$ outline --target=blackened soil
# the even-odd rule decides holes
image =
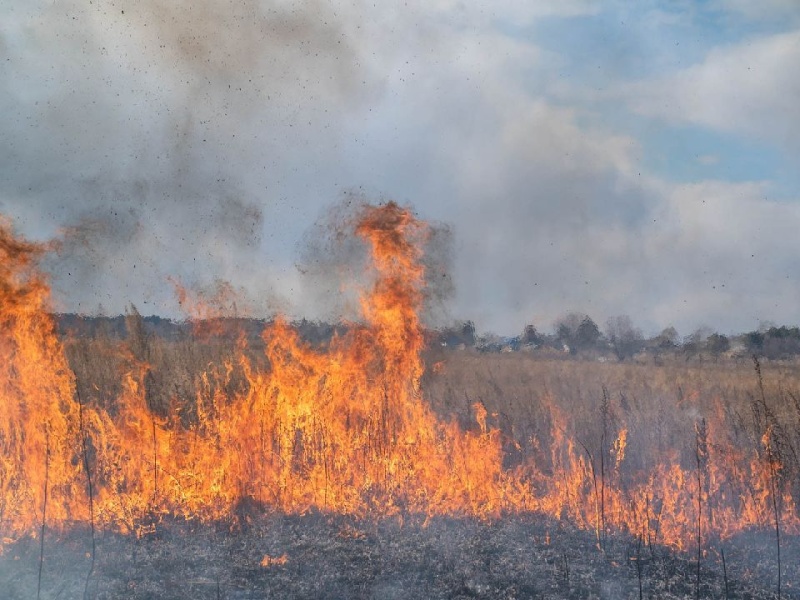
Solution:
[[[48,599],[90,598],[95,599],[236,599],[297,598],[452,599],[459,598],[626,599],[647,598],[696,598],[696,548],[686,555],[617,535],[608,537],[601,551],[593,535],[536,515],[512,516],[490,523],[466,519],[436,518],[429,521],[389,519],[365,522],[347,517],[314,514],[302,516],[264,515],[238,527],[172,521],[159,523],[153,530],[140,536],[98,533],[94,569],[86,584],[91,565],[90,539],[88,530],[46,534],[42,567],[40,598]],[[700,598],[777,598],[777,565],[774,539],[767,530],[706,546],[700,570]],[[0,557],[0,598],[11,600],[36,598],[39,585],[40,539],[25,539],[6,544]],[[785,535],[782,541],[782,598],[800,598],[800,539]],[[726,582],[720,550],[725,551]]]

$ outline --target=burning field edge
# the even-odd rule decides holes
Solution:
[[[608,365],[443,353],[427,346],[422,316],[426,297],[425,249],[431,230],[407,209],[391,203],[356,207],[340,229],[356,243],[364,260],[357,296],[360,315],[323,344],[309,344],[284,317],[268,322],[256,341],[206,327],[214,320],[198,319],[191,339],[172,341],[148,337],[136,312],[127,316],[125,339],[57,337],[50,308],[50,288],[38,262],[53,248],[19,238],[0,220],[0,518],[2,582],[19,597],[75,597],[82,576],[86,597],[404,597],[407,588],[417,597],[767,597],[796,595],[800,483],[800,377],[797,365],[718,365],[713,367]]]

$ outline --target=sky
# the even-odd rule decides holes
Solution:
[[[336,286],[316,280],[304,249],[332,208],[354,196],[377,202],[394,199],[449,233],[452,294],[439,321],[472,319],[479,329],[512,336],[530,323],[545,331],[567,311],[586,312],[602,325],[610,317],[627,314],[648,334],[673,325],[685,336],[702,325],[727,334],[751,330],[765,323],[800,324],[800,4],[795,0],[622,1],[410,0],[404,2],[249,0],[9,0],[0,5],[0,210],[20,233],[34,239],[64,238],[60,253],[48,260],[56,310],[117,315],[132,302],[142,314],[180,315],[174,281],[208,294],[227,281],[243,312],[329,318]]]

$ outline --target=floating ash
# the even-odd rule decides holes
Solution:
[[[639,549],[661,547],[696,553],[701,564],[711,547],[749,531],[797,532],[800,524],[795,501],[798,478],[789,453],[794,443],[763,395],[751,402],[757,435],[743,445],[731,434],[724,409],[694,422],[693,460],[686,461],[676,448],[646,461],[626,415],[604,392],[596,417],[602,428],[591,439],[577,430],[570,411],[547,395],[541,408],[550,428],[545,436],[516,439],[498,425],[500,417],[480,399],[468,403],[469,419],[460,422],[435,413],[422,393],[426,339],[421,317],[426,296],[425,248],[432,230],[407,208],[391,203],[360,206],[340,228],[362,246],[367,261],[358,292],[359,315],[320,347],[306,343],[288,321],[278,316],[264,327],[259,343],[263,353],[258,361],[242,335],[232,356],[206,368],[189,397],[172,397],[169,404],[156,406],[152,399],[155,354],[141,331],[127,343],[117,396],[109,403],[81,395],[54,328],[46,279],[36,265],[49,248],[19,239],[5,221],[0,227],[0,527],[6,545],[37,537],[42,544],[46,535],[66,535],[76,527],[143,538],[156,534],[164,519],[249,526],[264,514],[305,515],[309,513],[426,523],[439,518],[476,518],[490,524],[506,516],[537,513],[588,531],[603,550],[614,533],[632,538]],[[258,568],[291,568],[298,558],[281,548],[260,552]],[[503,463],[510,447],[521,456],[512,467]],[[200,337],[207,344],[215,334],[211,330]],[[567,555],[563,569],[575,572]]]
[[[148,405],[145,392],[150,367],[144,352],[135,352],[113,412],[82,405],[46,311],[47,291],[42,275],[31,270],[38,248],[13,239],[7,226],[3,313],[6,356],[3,375],[3,448],[8,461],[0,477],[4,492],[3,528],[11,538],[35,531],[42,523],[57,529],[93,518],[103,527],[135,532],[154,518],[167,514],[206,521],[228,518],[245,498],[290,513],[303,513],[313,508],[345,514],[457,514],[496,515],[522,498],[519,483],[503,470],[497,431],[462,432],[455,424],[439,422],[419,393],[424,337],[419,315],[423,296],[422,245],[429,231],[409,210],[390,204],[362,207],[352,230],[367,246],[371,259],[368,288],[359,296],[363,320],[333,339],[324,353],[304,345],[288,323],[279,317],[262,332],[269,372],[255,371],[242,355],[237,360],[247,376],[247,391],[223,398],[220,386],[197,390],[192,422],[183,425],[175,415],[158,415]]]

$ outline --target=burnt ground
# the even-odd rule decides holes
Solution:
[[[430,599],[471,598],[612,599],[639,598],[640,581],[643,598],[695,598],[696,564],[693,557],[636,542],[621,535],[608,538],[604,552],[598,549],[593,534],[535,515],[512,516],[488,523],[468,519],[436,518],[425,524],[386,519],[375,522],[315,514],[303,516],[264,515],[239,528],[174,521],[159,524],[155,531],[141,536],[98,533],[94,569],[88,584],[89,599],[206,599],[321,598]],[[728,592],[716,548],[708,551],[701,566],[701,598],[777,598],[775,538],[767,530],[725,541]],[[62,534],[46,533],[40,595],[44,599],[84,598],[85,580],[91,566],[89,532],[84,529]],[[0,558],[0,599],[36,599],[41,540],[28,538],[6,545]],[[782,541],[783,569],[783,598],[800,598],[800,538],[785,536]]]

